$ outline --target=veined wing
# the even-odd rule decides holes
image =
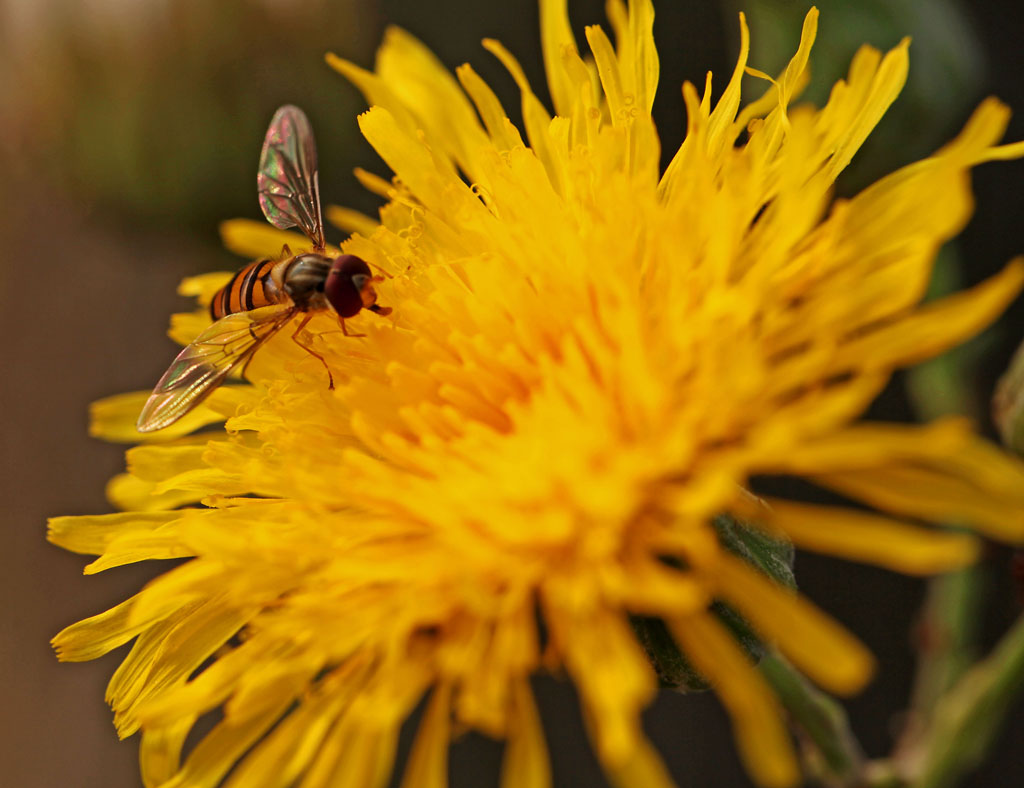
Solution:
[[[318,187],[317,153],[311,125],[303,111],[293,105],[285,105],[277,110],[268,128],[261,154],[258,176],[258,190],[260,203],[267,220],[277,228],[284,229],[297,226],[309,237],[317,251],[322,251],[325,245]]]
[[[247,312],[228,315],[215,322],[180,352],[175,360],[161,378],[144,406],[137,423],[137,429],[141,432],[156,431],[176,421],[197,405],[224,381],[232,369],[251,358],[258,348],[289,322],[298,311],[294,304],[277,304]]]

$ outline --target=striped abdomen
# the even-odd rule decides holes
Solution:
[[[253,262],[240,269],[228,283],[212,297],[210,311],[212,318],[216,320],[230,314],[248,311],[280,302],[279,291],[272,281],[271,273],[278,261],[266,259]]]

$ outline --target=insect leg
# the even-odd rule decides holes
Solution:
[[[345,323],[344,318],[340,317],[338,318],[342,333],[346,336],[351,337],[365,337],[365,334],[354,334],[347,331]]]
[[[326,369],[329,379],[329,389],[334,390],[333,376],[329,366],[323,356],[314,350],[308,345],[299,340],[299,334],[311,320],[313,316],[312,314],[306,314],[291,337],[294,342],[316,358],[319,359]]]

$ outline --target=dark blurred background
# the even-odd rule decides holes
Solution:
[[[241,264],[218,245],[217,222],[228,217],[260,218],[255,192],[256,161],[266,124],[275,107],[289,101],[305,107],[318,134],[323,200],[374,212],[376,201],[361,191],[351,173],[356,165],[387,174],[356,130],[362,98],[322,62],[328,49],[368,67],[385,25],[400,24],[427,42],[450,68],[470,59],[512,110],[518,103],[512,81],[478,43],[485,36],[500,38],[521,60],[537,92],[545,94],[533,0],[490,3],[468,0],[149,0],[0,0],[0,291],[4,293],[0,333],[8,348],[0,396],[3,430],[2,500],[6,500],[0,624],[0,783],[20,788],[137,786],[137,739],[118,743],[102,693],[122,653],[85,665],[58,665],[47,642],[60,628],[128,597],[160,567],[128,567],[84,579],[82,558],[51,547],[43,540],[48,515],[109,512],[103,484],[123,467],[123,449],[87,438],[86,405],[97,397],[152,386],[175,352],[164,333],[169,313],[187,305],[174,291],[181,277]],[[914,37],[909,86],[837,188],[849,194],[892,168],[925,155],[955,133],[979,99],[994,93],[1018,109],[1007,138],[1024,140],[1023,26],[1019,2],[988,0],[824,0],[809,96],[821,101],[861,41],[891,48],[905,33]],[[911,627],[925,590],[923,582],[828,559],[799,555],[796,575],[805,592],[864,638],[879,658],[879,675],[865,693],[847,703],[856,732],[872,757],[888,753],[911,687],[914,654]],[[702,85],[705,70],[714,70],[717,95],[733,67],[738,39],[737,10],[746,10],[752,26],[752,66],[776,73],[795,48],[807,2],[757,0],[746,3],[664,0],[655,3],[662,84],[654,112],[668,154],[685,128],[679,86],[685,78]],[[1019,301],[997,327],[956,355],[895,380],[873,409],[873,417],[902,420],[954,410],[968,412],[991,434],[986,403],[1024,329],[1024,308]],[[681,786],[747,786],[724,715],[712,697],[663,694],[645,717],[648,730]],[[978,215],[943,257],[937,290],[978,282],[1023,250],[1024,163],[984,165],[975,175]],[[538,682],[557,786],[603,786],[568,684],[547,678]],[[1019,613],[1009,550],[993,547],[986,561],[981,643],[987,649]],[[1018,787],[1024,749],[1024,715],[1018,706],[989,761],[965,785]],[[455,744],[453,786],[497,786],[500,745],[471,735]],[[585,24],[605,21],[599,0],[569,0],[579,41]]]

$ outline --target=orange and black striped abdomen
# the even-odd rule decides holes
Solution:
[[[247,265],[238,271],[230,281],[213,296],[210,305],[210,312],[213,319],[217,320],[227,315],[247,311],[276,303],[268,297],[264,282],[276,264],[274,260],[258,260]]]

